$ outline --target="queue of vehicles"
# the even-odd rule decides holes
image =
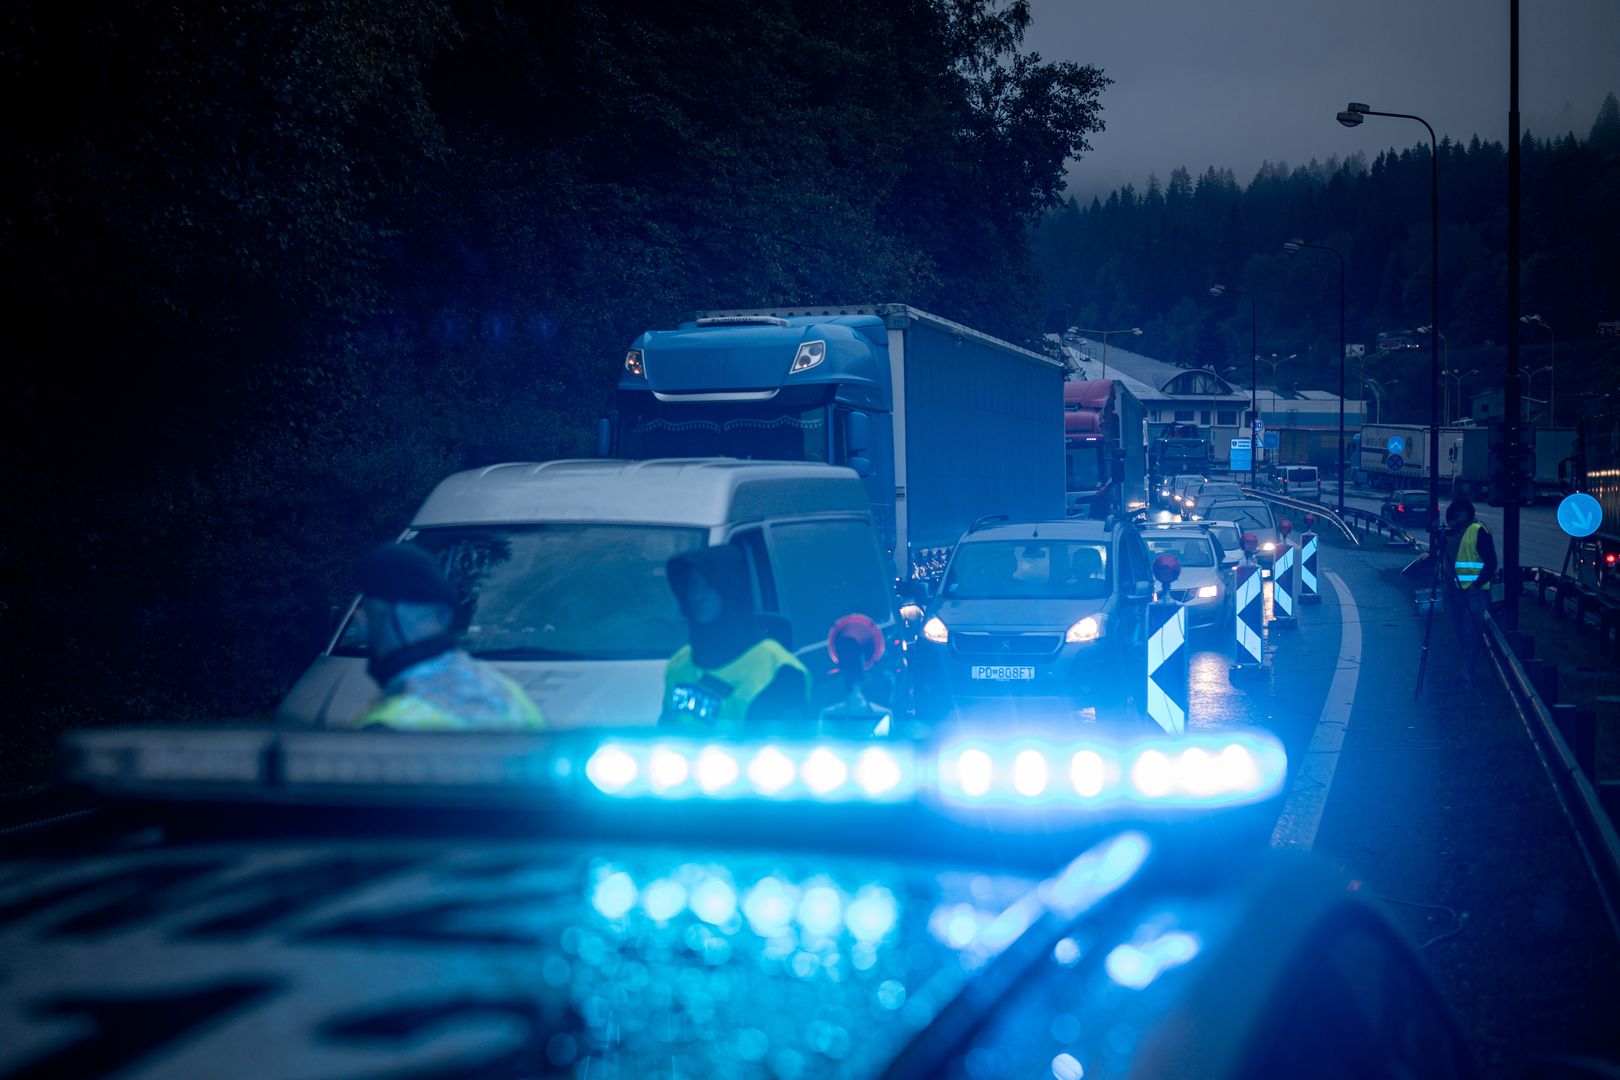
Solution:
[[[116,729],[75,733],[64,748],[64,777],[106,809],[13,836],[0,905],[0,1074],[35,1076],[481,1076],[1064,1077],[1308,1075],[1353,1063],[1358,1074],[1473,1076],[1472,1057],[1432,985],[1398,935],[1336,872],[1268,852],[1288,767],[1281,745],[1266,732],[1159,737],[1129,726],[1157,556],[1175,555],[1183,575],[1167,586],[1198,626],[1231,618],[1226,579],[1244,533],[1275,527],[1266,504],[1199,478],[1187,491],[1204,520],[1137,525],[1126,511],[1145,484],[1145,435],[1128,394],[1094,385],[1071,398],[1045,359],[906,307],[854,311],[725,313],[636,339],[603,444],[654,458],[509,464],[455,474],[430,493],[402,535],[437,555],[458,595],[460,640],[525,685],[552,722],[548,734],[337,731],[375,696],[353,610],[267,728]],[[896,645],[881,683],[915,672],[918,712],[953,722],[885,739],[700,738],[654,729],[661,667],[685,631],[663,573],[672,554],[726,544],[745,553],[756,611],[811,672],[818,703],[833,685],[827,625],[849,612],[868,615]],[[1370,1002],[1352,1048],[1329,1036],[1347,1002]],[[918,609],[920,638],[910,643],[896,612],[896,582]]]

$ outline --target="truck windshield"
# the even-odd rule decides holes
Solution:
[[[688,631],[665,577],[665,565],[670,556],[705,545],[707,535],[703,529],[584,523],[534,526],[435,527],[421,530],[412,540],[437,556],[461,599],[455,623],[463,646],[475,657],[506,660],[618,660],[667,658],[687,641]],[[345,626],[335,653],[364,656],[364,632],[357,609]]]
[[[1102,485],[1101,454],[1098,444],[1081,446],[1071,446],[1066,449],[1066,490],[1070,492],[1093,492],[1098,490]]]
[[[978,541],[960,545],[949,569],[942,594],[950,600],[1020,598],[1101,599],[1110,595],[1107,544],[1099,542],[1075,541],[1018,541]]]
[[[650,402],[623,416],[621,456],[637,459],[722,456],[762,460],[827,461],[829,445],[827,406],[791,407],[772,402],[730,402],[683,404]]]

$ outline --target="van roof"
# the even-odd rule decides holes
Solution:
[[[499,464],[455,474],[440,482],[416,512],[412,527],[553,521],[627,522],[708,527],[785,515],[800,516],[819,513],[869,513],[864,487],[852,470],[817,463],[748,461],[725,458],[632,461],[591,459]]]

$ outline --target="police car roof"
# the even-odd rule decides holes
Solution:
[[[1117,522],[1114,518],[1107,521],[1077,518],[1017,523],[1003,523],[977,530],[963,537],[963,542],[1045,539],[1068,540],[1105,540],[1110,538]]]
[[[638,462],[590,459],[500,464],[457,473],[440,482],[419,508],[411,524],[416,528],[473,524],[515,524],[558,521],[643,523],[703,527],[782,516],[834,512],[869,513],[864,487],[852,470],[817,463],[749,461],[714,458],[657,460]]]

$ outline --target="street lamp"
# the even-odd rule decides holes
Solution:
[[[1378,425],[1381,421],[1382,402],[1388,387],[1398,384],[1399,380],[1389,380],[1385,384],[1372,377],[1364,377],[1364,381],[1367,387],[1373,391],[1375,403],[1374,425]]]
[[[1470,369],[1465,372],[1461,372],[1449,369],[1442,369],[1442,376],[1454,380],[1456,388],[1450,400],[1454,405],[1454,409],[1448,405],[1448,423],[1453,423],[1459,418],[1461,401],[1461,379],[1478,374],[1478,369]]]
[[[1538,313],[1528,316],[1521,316],[1518,321],[1523,324],[1532,324],[1537,325],[1546,330],[1549,336],[1550,356],[1550,362],[1545,369],[1550,372],[1549,381],[1549,426],[1556,427],[1555,386],[1556,373],[1554,369],[1556,358],[1556,344],[1552,329],[1542,318]]]
[[[1449,367],[1449,342],[1443,333],[1437,335],[1441,342],[1441,370],[1443,375]],[[1448,423],[1451,412],[1451,406],[1449,400],[1445,400],[1443,395],[1443,406],[1442,415]],[[1432,333],[1432,326],[1419,326],[1411,332],[1418,335],[1428,335]]]
[[[1107,376],[1107,356],[1108,338],[1113,335],[1120,334],[1131,334],[1135,336],[1140,336],[1144,333],[1141,328],[1137,327],[1115,330],[1093,330],[1075,327],[1070,329],[1077,333],[1097,335],[1101,337],[1103,342],[1102,371],[1102,376],[1105,380]]]
[[[1431,334],[1429,473],[1430,514],[1430,550],[1437,557],[1440,550],[1439,484],[1440,370],[1438,315],[1439,308],[1438,145],[1433,128],[1427,121],[1416,115],[1372,110],[1366,103],[1351,102],[1336,118],[1343,126],[1352,128],[1360,125],[1366,116],[1380,116],[1413,120],[1423,124],[1431,140],[1431,321],[1429,329]]]
[[[1338,511],[1342,515],[1345,509],[1346,438],[1345,427],[1345,261],[1341,252],[1330,246],[1305,242],[1299,238],[1291,238],[1282,245],[1287,253],[1295,254],[1302,249],[1312,249],[1330,252],[1338,258],[1340,272],[1339,279],[1339,386]]]
[[[1213,297],[1219,298],[1227,293],[1247,297],[1251,310],[1251,422],[1250,426],[1251,454],[1250,485],[1254,486],[1256,482],[1256,470],[1260,447],[1255,446],[1253,423],[1257,416],[1257,320],[1255,299],[1252,294],[1240,289],[1230,289],[1221,284],[1213,284],[1208,293]]]

